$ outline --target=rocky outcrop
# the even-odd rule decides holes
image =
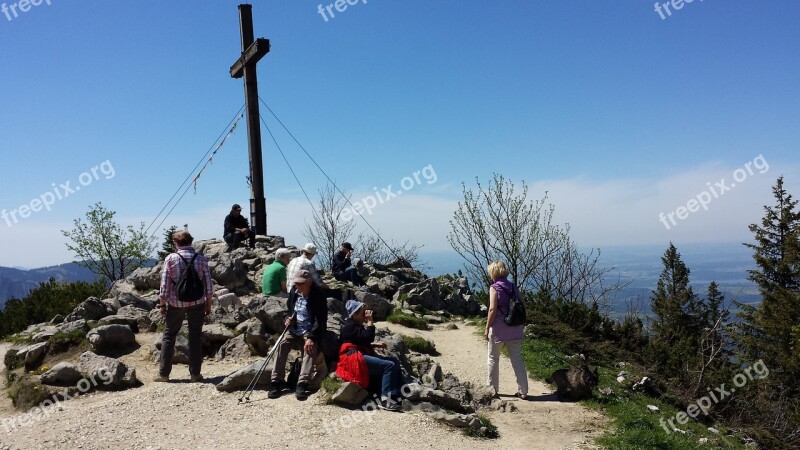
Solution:
[[[255,377],[265,360],[261,359],[253,363],[230,374],[226,377],[215,388],[222,392],[232,392],[246,388]],[[271,376],[274,366],[274,361],[271,361],[262,373],[255,386],[269,386]]]
[[[86,320],[98,320],[104,317],[115,314],[116,310],[108,304],[95,297],[89,297],[88,299],[77,306],[64,320],[66,322],[76,321],[81,319]]]

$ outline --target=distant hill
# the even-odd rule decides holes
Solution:
[[[51,277],[60,280],[72,282],[79,281],[84,281],[93,282],[99,277],[89,270],[75,263],[66,263],[60,265],[27,270],[23,270],[16,268],[0,267],[0,310],[9,298],[21,298],[26,297],[30,290],[36,287],[41,283],[49,280]]]

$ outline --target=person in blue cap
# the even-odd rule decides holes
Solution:
[[[374,352],[374,348],[386,348],[386,342],[375,342],[375,327],[373,321],[373,311],[365,309],[364,303],[354,300],[348,300],[345,307],[349,317],[343,322],[341,333],[342,343],[351,343],[357,346],[364,358],[371,378],[381,376],[381,408],[390,411],[400,411],[400,391],[403,384],[403,377],[400,363],[397,359],[378,355]]]

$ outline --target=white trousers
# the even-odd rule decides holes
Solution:
[[[523,359],[521,353],[522,340],[495,343],[490,329],[488,344],[488,366],[487,385],[494,387],[495,392],[499,392],[499,367],[502,347],[505,346],[509,355],[515,375],[519,394],[528,395],[528,379]]]

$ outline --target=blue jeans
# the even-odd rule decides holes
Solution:
[[[400,395],[400,390],[403,383],[403,379],[400,362],[393,358],[388,357],[364,355],[370,377],[381,375],[382,379],[381,396],[392,399],[399,399]]]

